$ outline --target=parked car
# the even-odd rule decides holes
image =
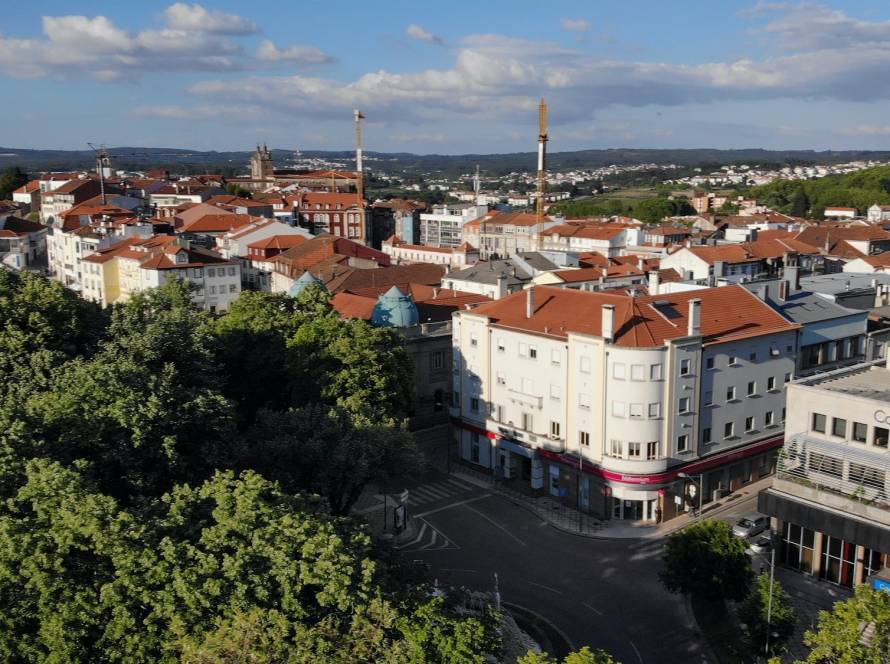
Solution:
[[[753,514],[742,518],[734,525],[732,531],[734,535],[744,538],[749,538],[761,533],[769,528],[769,517],[757,514]]]
[[[773,547],[773,541],[771,536],[768,534],[759,536],[751,542],[749,548],[752,553],[762,555],[769,554]]]

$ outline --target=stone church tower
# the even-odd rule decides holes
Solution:
[[[271,152],[264,143],[261,148],[258,144],[256,150],[252,155],[250,161],[251,179],[258,180],[263,180],[272,179],[274,170]]]

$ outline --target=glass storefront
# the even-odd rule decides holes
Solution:
[[[783,529],[781,546],[779,553],[781,563],[809,574],[813,571],[813,565],[815,534],[813,531],[795,524],[785,523]]]
[[[852,588],[854,579],[855,544],[840,539],[830,537],[826,535],[823,543],[822,566],[820,572],[820,578],[841,585]]]

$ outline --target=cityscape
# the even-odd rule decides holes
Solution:
[[[565,2],[546,9],[523,2],[441,7],[152,2],[133,8],[85,0],[74,5],[7,7],[0,42],[0,74],[11,94],[0,133],[0,656],[3,662],[514,664],[865,664],[890,662],[890,142],[882,77],[890,73],[890,13],[881,3],[640,3],[640,7]]]

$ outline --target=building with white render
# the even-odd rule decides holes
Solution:
[[[793,378],[798,328],[745,288],[734,286],[642,297],[538,286],[453,315],[453,415],[455,441],[461,459],[503,477],[526,483],[531,490],[558,496],[599,517],[648,521],[665,520],[690,507],[680,472],[700,478],[704,503],[772,472],[775,451],[783,443],[784,384]]]

